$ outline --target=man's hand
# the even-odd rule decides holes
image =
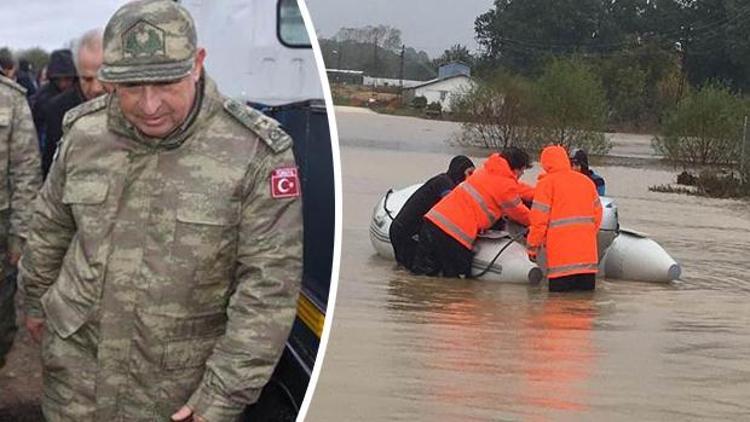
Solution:
[[[531,262],[536,263],[537,261],[537,255],[535,251],[533,251],[529,250],[528,252],[527,250],[528,258]]]
[[[186,405],[179,410],[171,416],[171,420],[178,422],[184,421],[185,422],[189,421],[202,422],[206,422],[204,418],[193,414],[193,410]]]
[[[37,318],[26,316],[25,319],[25,325],[32,337],[36,342],[40,342],[42,338],[44,330],[44,318]]]

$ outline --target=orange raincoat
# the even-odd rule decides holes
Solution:
[[[541,155],[541,165],[547,174],[540,175],[530,213],[530,230],[527,241],[530,255],[534,257],[540,247],[546,243],[548,274],[549,279],[576,274],[596,273],[598,268],[597,235],[602,216],[602,209],[595,185],[588,177],[572,169],[565,149],[560,146],[549,146],[544,149]]]
[[[435,205],[424,217],[430,221],[468,249],[472,249],[478,232],[489,228],[500,218],[505,215],[524,225],[529,225],[529,209],[523,204],[522,199],[531,201],[535,188],[518,181],[516,175],[504,158],[497,153],[493,153],[482,166]]]

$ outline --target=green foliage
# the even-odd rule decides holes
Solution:
[[[433,102],[429,103],[425,109],[425,113],[429,116],[438,116],[442,114],[442,106],[440,102],[434,101],[436,102]]]
[[[360,70],[369,76],[393,78],[399,78],[401,67],[400,49],[390,50],[372,43],[352,40],[319,39],[320,45],[326,67],[330,69],[337,69]],[[413,48],[407,46],[404,50],[404,59],[403,78],[411,80],[426,80],[433,79],[437,73],[428,55],[423,51],[417,51]]]
[[[416,96],[412,99],[411,104],[411,106],[416,109],[419,110],[424,109],[427,105],[427,98],[424,96]]]
[[[742,143],[743,121],[748,109],[741,99],[733,95],[725,85],[715,82],[710,82],[697,91],[686,96],[669,112],[661,128],[661,136],[654,137],[653,144],[655,150],[676,164],[691,165],[732,165],[737,162],[740,155]]]
[[[539,129],[542,137],[546,142],[562,145],[569,148],[574,146],[583,148],[594,154],[606,153],[611,148],[603,134],[607,109],[606,98],[599,78],[586,66],[577,60],[556,59],[549,62],[535,85],[535,108],[539,116]]]
[[[462,124],[462,132],[460,140],[461,144],[497,149],[513,145],[529,149],[536,149],[538,143],[533,130],[533,119],[535,115],[532,105],[532,83],[524,78],[501,69],[485,80],[480,81],[470,91],[453,99],[451,109]]]
[[[49,63],[50,54],[38,46],[30,49],[23,50],[18,52],[18,58],[28,60],[31,65],[32,70],[35,72],[41,71],[40,70]]]
[[[460,44],[456,44],[445,50],[441,56],[434,61],[435,67],[455,62],[460,62],[472,67],[474,62],[474,57],[466,46]]]

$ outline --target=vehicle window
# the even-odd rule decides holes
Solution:
[[[302,16],[296,0],[279,0],[278,7],[278,21],[277,25],[278,31],[278,36],[281,42],[288,47],[303,48],[311,48],[310,42]]]

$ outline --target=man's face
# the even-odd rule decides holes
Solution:
[[[78,54],[78,62],[79,84],[85,100],[90,100],[105,93],[104,87],[98,80],[96,75],[99,68],[102,64],[103,58],[103,53],[101,48],[81,48]]]
[[[196,98],[196,84],[200,78],[205,51],[200,49],[196,55],[196,62],[191,73],[187,76],[175,81],[139,84],[115,84],[115,90],[124,117],[146,136],[157,138],[164,138],[185,121]]]
[[[57,87],[60,91],[65,91],[72,86],[74,82],[74,78],[72,77],[64,76],[66,77],[57,77],[52,79],[52,81]]]

